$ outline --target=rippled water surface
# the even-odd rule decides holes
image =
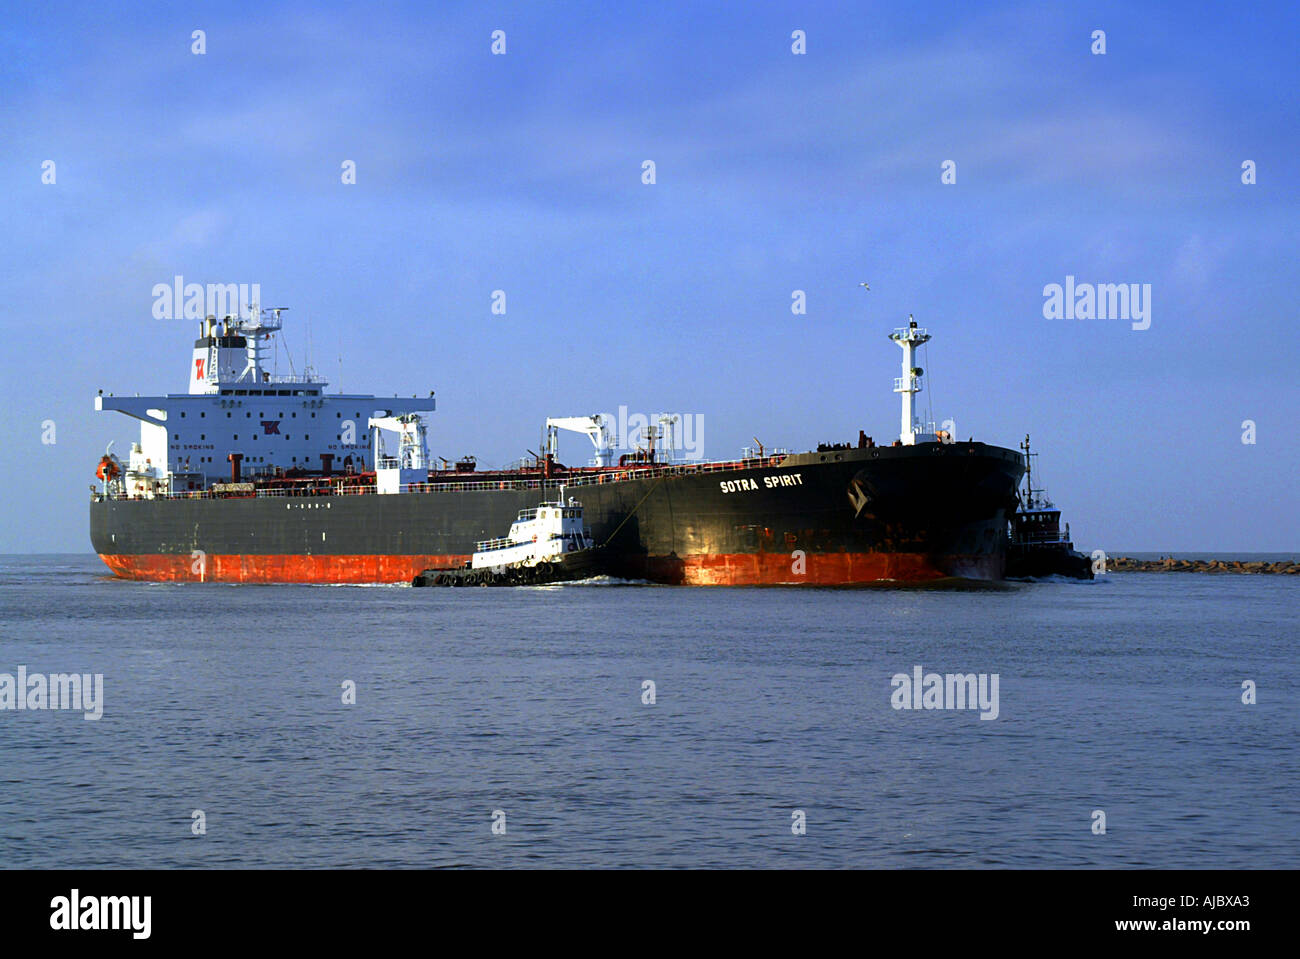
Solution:
[[[1297,644],[1300,577],[1117,573],[1090,583],[1052,582],[963,589],[691,589],[605,584],[510,590],[136,584],[110,579],[96,557],[0,557],[0,671],[103,673],[105,713],[97,723],[72,712],[0,711],[0,866],[487,867],[1003,867],[1060,866],[1255,867],[1300,865]],[[999,674],[999,717],[987,722],[974,711],[893,710],[891,676],[924,671]],[[1242,705],[1242,680],[1258,684],[1258,704]],[[791,834],[792,810],[805,811],[807,835]],[[191,812],[205,812],[207,835],[191,835]],[[1106,835],[1092,834],[1093,810],[1106,812]],[[341,703],[343,682],[356,682],[357,704]],[[493,810],[505,812],[506,835],[492,835]],[[656,703],[642,704],[643,681],[655,682]]]

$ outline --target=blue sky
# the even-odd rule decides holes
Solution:
[[[535,447],[544,417],[618,409],[702,414],[707,455],[728,458],[752,440],[794,448],[897,431],[897,350],[885,336],[911,312],[934,333],[927,366],[935,418],[954,418],[959,435],[1012,446],[1032,432],[1045,478],[1082,547],[1122,550],[1289,550],[1300,549],[1296,290],[1300,155],[1296,9],[1289,5],[1001,4],[692,4],[281,4],[29,5],[0,24],[0,329],[0,436],[10,451],[0,551],[88,551],[86,498],[97,458],[112,438],[120,452],[139,433],[130,419],[91,410],[94,392],[182,392],[195,323],[152,319],[152,286],[179,274],[194,282],[259,282],[267,304],[289,305],[288,341],[333,380],[349,391],[439,395],[429,434],[434,453],[499,465]],[[1044,320],[1042,287],[1070,275],[1082,282],[1151,284],[1152,326],[1139,332],[1122,320]],[[585,439],[566,436],[561,458],[585,461]],[[506,31],[507,55],[491,55],[491,31]],[[807,314],[791,314],[791,291],[806,291]],[[192,30],[206,31],[206,55],[190,53]],[[489,311],[495,289],[507,291],[507,315]],[[342,161],[356,162],[357,184],[340,183]],[[1241,184],[1242,161],[1256,162],[1258,183]],[[1094,29],[1106,31],[1106,55],[1090,53]],[[791,53],[793,30],[806,31],[807,54]],[[1245,419],[1257,422],[1257,443],[1240,442]],[[957,183],[940,183],[943,161],[956,162]],[[40,182],[44,160],[56,161],[56,184]],[[656,184],[640,182],[645,159],[656,162]],[[55,421],[56,443],[41,443],[44,421]]]

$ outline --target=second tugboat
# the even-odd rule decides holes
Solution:
[[[1011,530],[1006,566],[1006,578],[1034,578],[1054,575],[1091,580],[1094,576],[1090,559],[1072,547],[1068,522],[1063,533],[1060,527],[1060,512],[1047,496],[1045,490],[1032,486],[1032,458],[1037,455],[1030,452],[1029,435],[1020,446],[1024,453],[1025,467],[1025,489],[1023,494],[1017,493],[1019,506],[1011,518]]]
[[[507,536],[478,542],[469,564],[456,568],[430,568],[417,575],[412,582],[412,586],[505,586],[538,585],[583,579],[602,574],[602,548],[595,546],[584,524],[582,504],[570,496],[566,504],[562,488],[556,502],[542,502],[538,507],[520,511]]]

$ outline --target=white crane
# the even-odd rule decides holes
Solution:
[[[547,418],[546,423],[546,452],[553,456],[558,454],[558,429],[586,434],[595,448],[595,466],[612,466],[613,444],[604,423],[604,418],[598,414],[593,416]]]

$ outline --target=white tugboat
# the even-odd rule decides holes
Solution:
[[[582,504],[570,496],[566,503],[562,487],[556,501],[542,503],[537,507],[520,511],[507,536],[478,542],[468,566],[448,569],[427,569],[413,579],[413,586],[506,585],[527,585],[576,580],[600,573],[600,548],[596,547],[584,523]]]

